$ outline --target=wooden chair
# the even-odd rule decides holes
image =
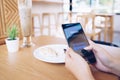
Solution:
[[[61,12],[57,13],[57,27],[61,26],[64,22],[64,12]]]
[[[57,24],[60,25],[65,23],[69,23],[73,20],[69,20],[71,19],[70,16],[71,18],[71,13],[69,12],[60,12],[58,13],[57,14]]]
[[[72,21],[72,13],[68,12],[60,12],[58,13],[57,14],[57,32],[59,37],[64,38],[65,38],[64,35],[61,25],[62,27],[62,24],[69,23],[73,22]]]
[[[68,22],[69,18],[68,17],[68,13],[63,12],[59,12],[58,14],[57,12],[57,19],[56,17],[57,21],[57,26],[56,31],[57,29],[57,35],[58,33],[57,37],[59,37],[63,38],[64,36],[64,34],[61,26],[63,26],[61,25],[67,22]]]
[[[94,25],[94,19],[95,19],[94,15],[90,13],[91,14],[83,14],[77,15],[76,21],[81,23],[81,25],[82,25],[86,35],[89,37],[90,37],[90,39],[94,40],[96,35],[97,37],[98,35],[98,40],[100,40],[101,36],[102,29],[95,28],[97,27]]]
[[[40,34],[40,14],[32,14],[32,32],[33,36],[41,35]]]
[[[97,22],[96,27],[99,28],[103,29],[104,33],[104,41],[109,42],[110,41],[112,44],[113,38],[113,15],[111,14],[95,14],[96,18],[96,22],[97,20],[96,24]],[[109,40],[108,40],[108,39],[109,39]]]
[[[54,32],[56,28],[56,14],[54,13],[43,13],[42,16],[42,24],[40,29],[42,34],[45,32],[47,32],[47,35],[56,35],[52,32]],[[46,31],[43,30],[48,30]]]

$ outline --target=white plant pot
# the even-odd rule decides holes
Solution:
[[[8,51],[8,52],[13,53],[18,51],[19,49],[19,38],[16,38],[16,40],[9,40],[8,38],[6,39],[5,40],[6,44]]]

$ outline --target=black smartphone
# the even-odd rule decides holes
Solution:
[[[89,58],[91,54],[93,58],[94,57],[95,58],[93,53],[88,54],[90,53],[89,52],[84,50],[85,47],[89,46],[89,43],[86,36],[80,23],[70,23],[66,24],[62,24],[63,31],[64,33],[69,46],[70,47],[77,53],[84,57],[88,57],[89,55]],[[85,56],[86,55],[88,56]]]

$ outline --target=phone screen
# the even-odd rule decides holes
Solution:
[[[80,23],[71,23],[69,24],[62,24],[62,27],[66,38],[69,46],[70,47],[76,52],[79,53],[81,53],[81,50],[87,46],[89,45],[88,41],[84,32]]]

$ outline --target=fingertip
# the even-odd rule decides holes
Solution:
[[[70,58],[70,48],[68,47],[65,53],[66,53],[66,57]]]
[[[89,38],[88,41],[89,43],[93,43],[93,40],[92,42]]]
[[[71,57],[69,53],[67,52],[66,51],[65,60],[65,64],[70,62],[71,61]]]
[[[91,47],[90,45],[84,48],[86,50],[91,50],[92,49],[92,45]]]
[[[73,52],[72,48],[68,47],[66,51],[66,53],[72,54],[70,53]]]

